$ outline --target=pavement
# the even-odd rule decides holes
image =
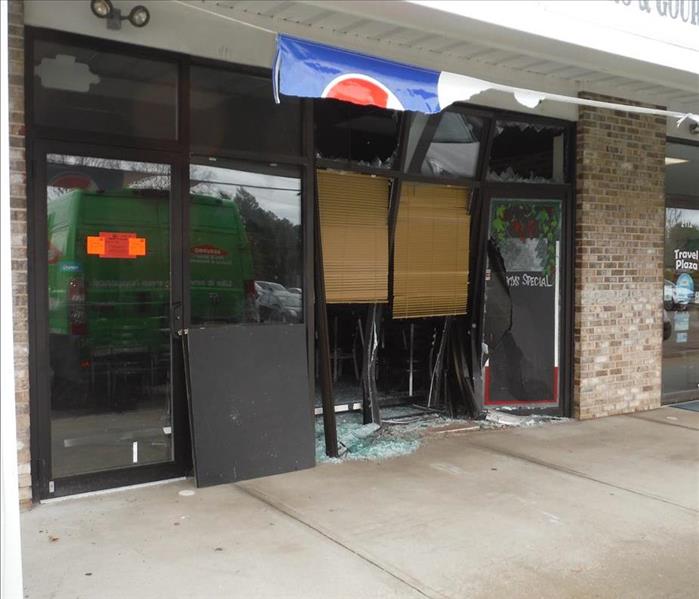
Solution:
[[[325,464],[310,470],[199,490],[188,480],[45,503],[21,515],[26,598],[340,598],[414,598],[519,597],[680,598],[694,596],[699,585],[699,413],[667,407],[652,411],[591,421],[548,424],[530,428],[431,434],[416,453],[387,461]]]

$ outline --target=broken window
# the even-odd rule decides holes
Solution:
[[[415,114],[412,119],[408,141],[406,160],[406,170],[410,173],[428,176],[454,178],[475,176],[478,164],[483,123],[482,119],[453,111],[446,111],[435,115]]]
[[[565,183],[565,131],[563,127],[524,122],[506,121],[497,121],[488,167],[488,180],[498,182],[551,183]]]
[[[361,106],[334,100],[325,99],[314,104],[316,150],[319,158],[350,162],[364,166],[389,169],[393,167],[396,159],[398,140],[398,112],[367,106]]]
[[[558,404],[560,305],[561,236],[561,206],[558,200],[498,199],[491,200],[489,235],[487,254],[486,287],[484,326],[484,405],[516,405],[525,403]]]

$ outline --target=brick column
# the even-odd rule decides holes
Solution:
[[[31,485],[30,427],[29,418],[28,334],[27,249],[27,217],[25,141],[24,86],[24,8],[22,0],[9,0],[8,38],[9,52],[9,73],[10,193],[12,243],[12,273],[14,304],[14,350],[18,452],[19,497],[22,507],[28,507],[31,503],[32,494]]]
[[[576,417],[583,419],[651,409],[661,405],[662,320],[664,217],[664,166],[666,126],[664,118],[586,107],[580,107],[577,142],[576,264],[574,382],[573,412]],[[625,103],[629,101],[581,93],[582,97]]]

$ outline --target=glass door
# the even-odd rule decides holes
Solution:
[[[699,199],[676,199],[668,198],[666,208],[664,266],[663,318],[664,325],[663,346],[662,381],[663,403],[675,403],[699,398],[699,267]]]
[[[43,262],[39,256],[38,271],[43,275],[46,305],[36,338],[45,343],[39,374],[44,392],[43,411],[49,430],[42,437],[43,493],[52,496],[80,490],[176,475],[173,435],[173,361],[176,356],[172,321],[179,303],[172,275],[179,261],[172,247],[172,169],[168,163],[140,161],[46,152],[44,165],[45,203],[38,208],[46,237],[37,240],[37,252],[45,251]]]
[[[559,199],[523,199],[515,197],[498,197],[495,193],[490,200],[485,287],[483,338],[483,402],[485,407],[536,408],[558,408],[560,401],[560,362],[562,239],[561,235],[562,205]]]
[[[313,412],[308,380],[307,340],[305,301],[302,184],[300,168],[272,163],[246,162],[207,157],[190,165],[189,180],[188,275],[185,279],[189,309],[187,332],[185,336],[195,475],[198,486],[249,479],[314,466]]]

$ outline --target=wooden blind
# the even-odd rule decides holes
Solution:
[[[365,175],[318,171],[317,175],[319,210],[325,286],[327,303],[384,303],[388,301],[388,225],[389,179]]]
[[[402,184],[398,213],[394,253],[393,318],[409,318],[466,314],[468,280],[470,218],[467,211],[468,199],[468,188],[462,187],[406,183]]]

